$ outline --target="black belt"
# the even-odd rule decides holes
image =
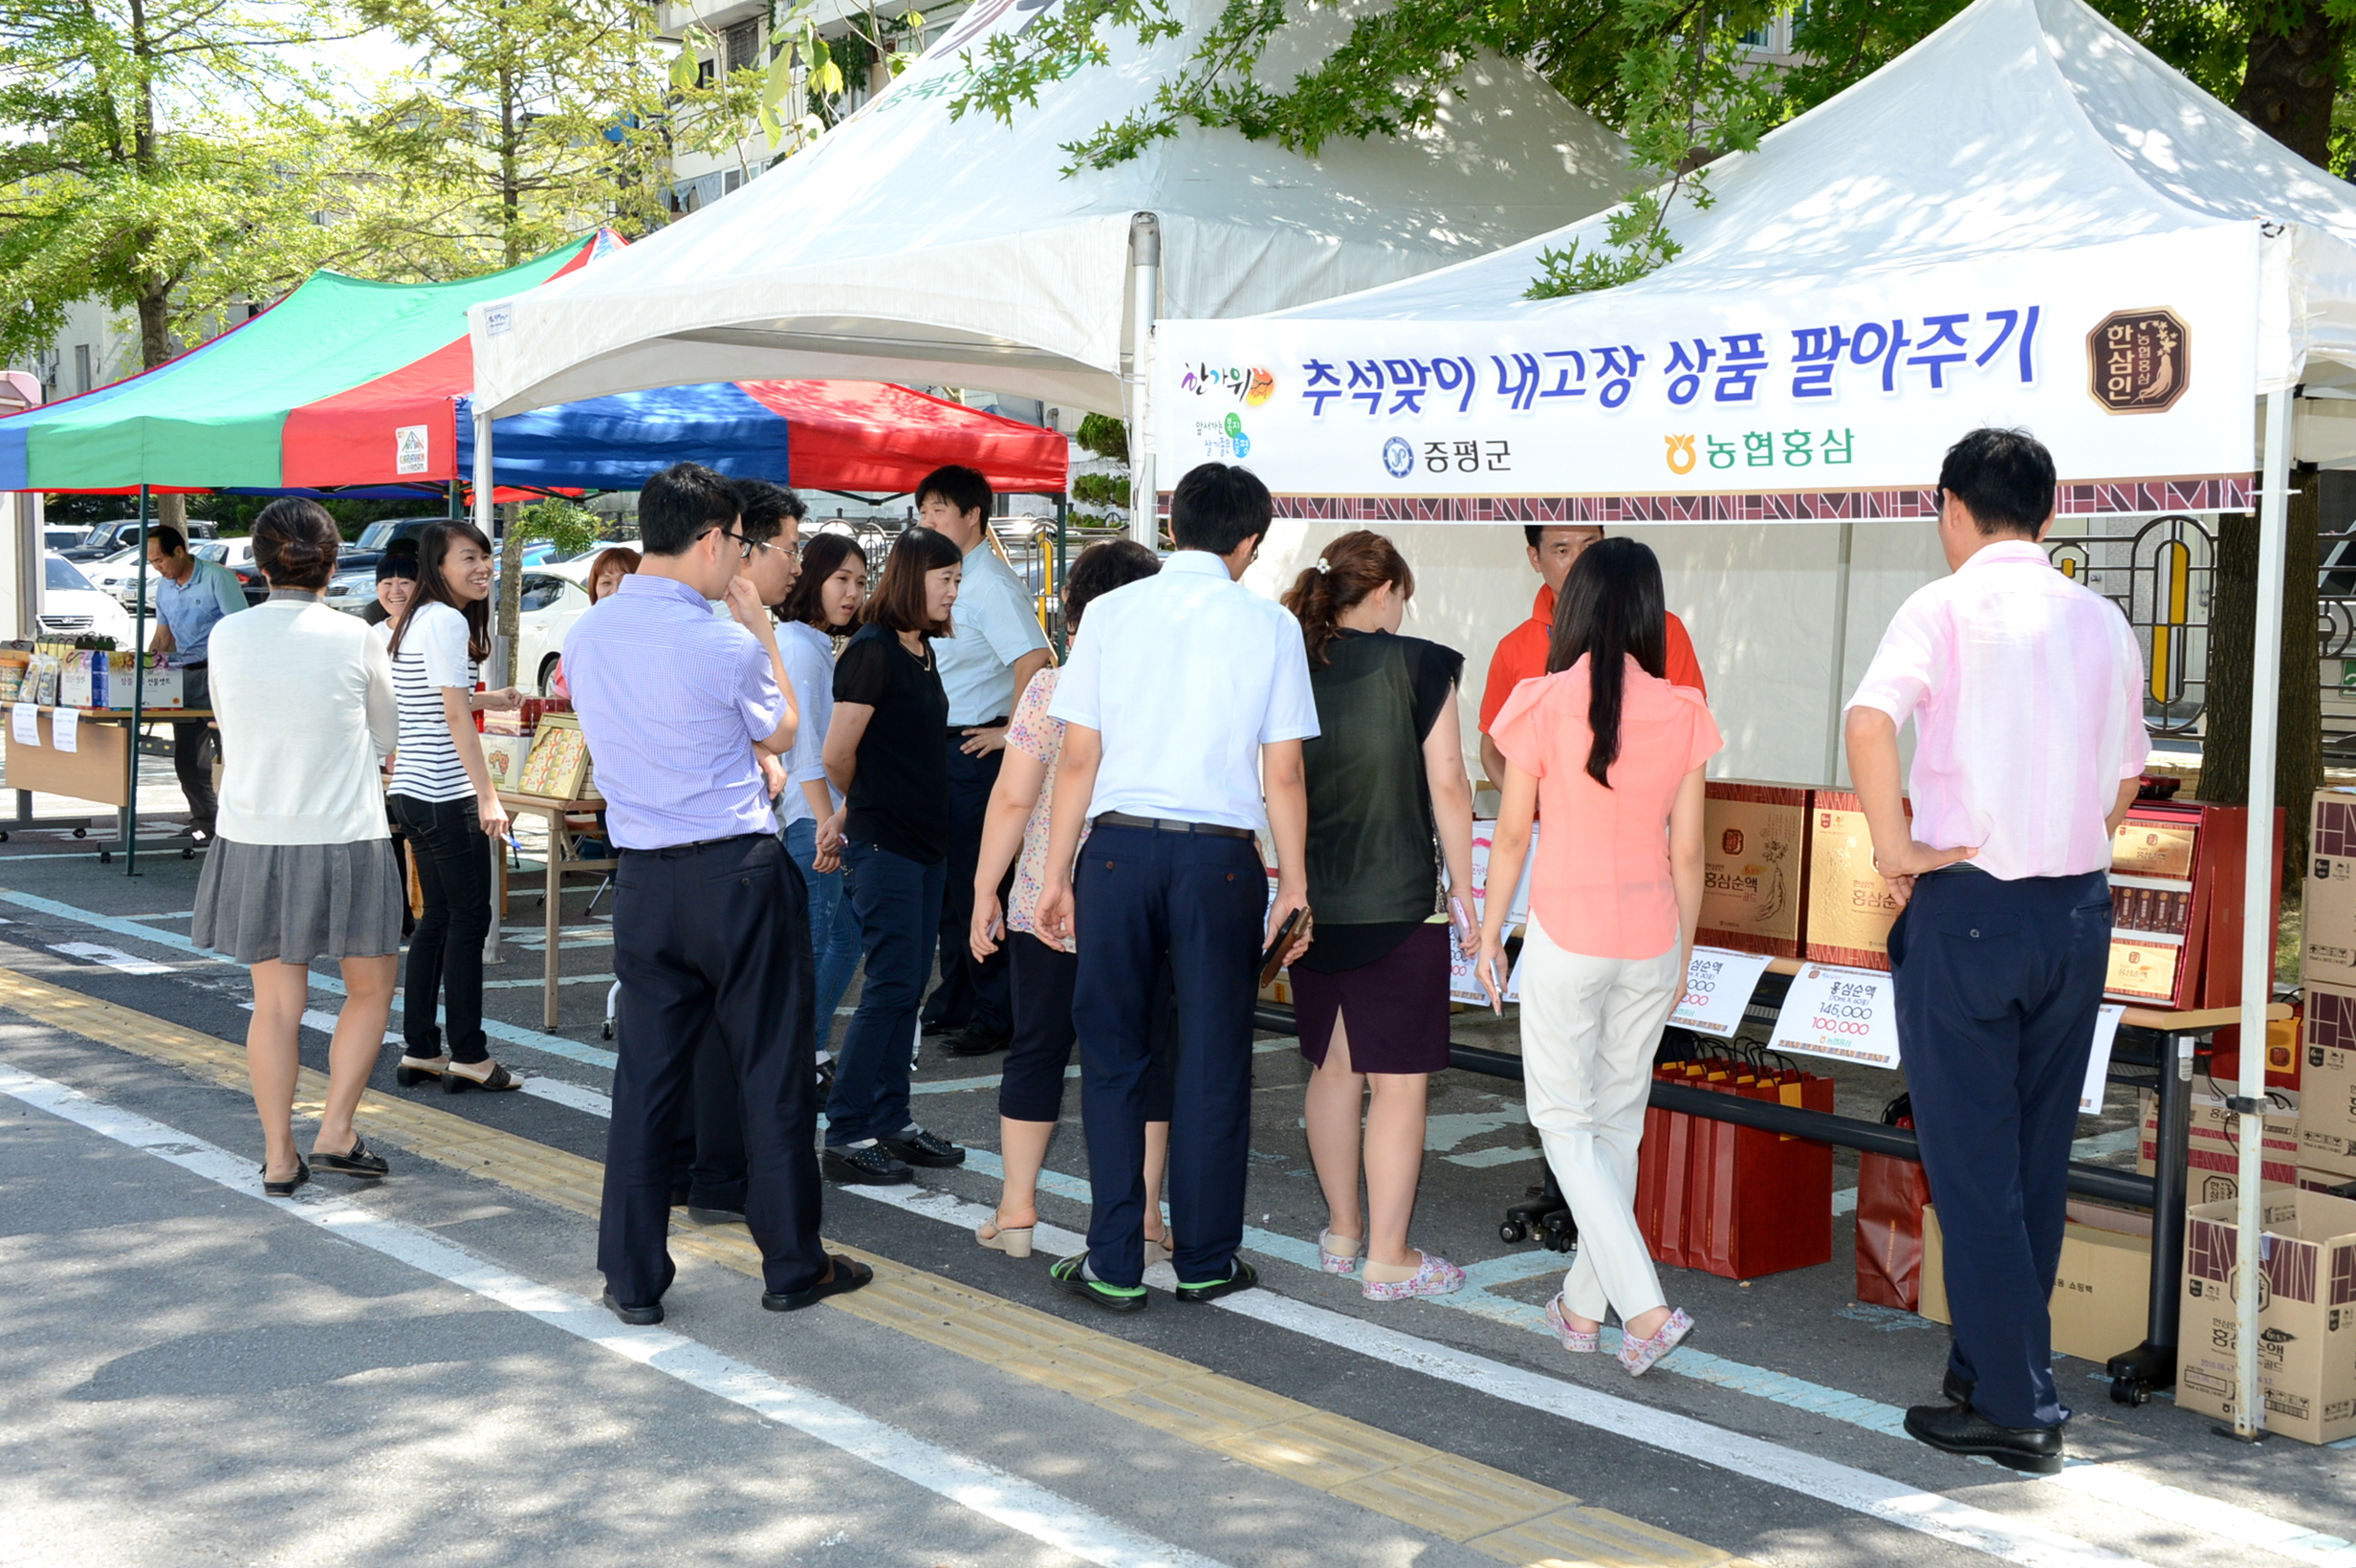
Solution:
[[[774,835],[755,832],[645,849],[619,848],[620,855],[676,855],[697,853],[718,846],[742,843],[762,838],[774,838]]]
[[[999,728],[1009,726],[1010,718],[1004,714],[993,718],[968,725],[952,725],[948,728],[947,733],[950,739],[961,739],[968,730],[975,729]]]
[[[1247,839],[1256,838],[1253,830],[1219,824],[1144,817],[1116,812],[1104,812],[1093,818],[1094,826],[1111,826],[1176,833],[1187,833]]]

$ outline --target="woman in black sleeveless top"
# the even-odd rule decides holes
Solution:
[[[1428,1075],[1449,1065],[1449,942],[1469,932],[1472,792],[1464,763],[1455,698],[1463,656],[1435,642],[1397,635],[1414,577],[1387,538],[1361,530],[1335,539],[1282,600],[1302,622],[1321,732],[1303,746],[1309,802],[1306,867],[1318,938],[1291,969],[1301,1053],[1315,1067],[1304,1108],[1311,1151],[1330,1212],[1319,1248],[1327,1273],[1353,1274],[1363,1252],[1363,1296],[1377,1300],[1445,1294],[1461,1286],[1461,1269],[1407,1245],[1424,1143]],[[1362,1147],[1368,1202],[1359,1204],[1362,1107],[1370,1089]],[[1452,922],[1442,875],[1464,904]]]

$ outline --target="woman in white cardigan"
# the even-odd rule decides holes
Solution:
[[[394,689],[385,649],[360,620],[327,608],[321,600],[341,540],[331,517],[313,501],[282,498],[264,509],[253,527],[253,556],[273,588],[266,603],[222,621],[210,645],[210,694],[226,759],[217,832],[200,880],[192,933],[195,942],[249,965],[255,997],[248,1042],[252,1089],[265,1138],[264,1191],[286,1197],[310,1179],[311,1167],[294,1149],[292,1116],[311,962],[323,957],[339,961],[346,997],[329,1049],[330,1085],[311,1158],[323,1169],[365,1179],[386,1175],[386,1162],[364,1146],[352,1121],[383,1042],[400,959],[402,890],[390,848],[379,765],[398,736]]]

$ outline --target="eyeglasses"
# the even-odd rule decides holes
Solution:
[[[780,545],[763,541],[753,547],[761,550],[781,553],[796,560],[801,559],[803,547],[797,542],[786,545]]]
[[[706,534],[718,532],[723,537],[734,541],[739,548],[739,559],[749,559],[754,547],[753,542],[748,539],[739,532],[715,528],[704,531]]]

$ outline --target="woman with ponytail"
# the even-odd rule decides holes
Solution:
[[[1314,1069],[1306,1094],[1305,1127],[1329,1214],[1319,1244],[1325,1272],[1362,1274],[1362,1295],[1375,1301],[1451,1293],[1462,1285],[1462,1270],[1407,1244],[1424,1148],[1428,1076],[1449,1066],[1451,928],[1469,955],[1472,799],[1455,701],[1463,656],[1432,642],[1397,635],[1415,583],[1407,564],[1385,536],[1362,530],[1334,540],[1282,599],[1301,623],[1320,732],[1302,744],[1309,811],[1305,867],[1318,939],[1291,968],[1301,1053]],[[1367,1201],[1359,1202],[1362,1160]]]
[[[1687,1337],[1692,1320],[1668,1304],[1633,1210],[1639,1147],[1654,1054],[1686,976],[1701,902],[1706,763],[1722,742],[1703,698],[1666,680],[1668,636],[1662,578],[1654,553],[1634,539],[1605,538],[1582,551],[1560,594],[1546,674],[1516,686],[1489,730],[1507,763],[1489,868],[1490,887],[1517,885],[1540,806],[1547,829],[1538,846],[1520,970],[1520,1021],[1529,1113],[1580,1231],[1579,1257],[1545,1315],[1567,1351],[1595,1352],[1607,1309],[1621,1316],[1620,1362],[1640,1376]],[[1505,899],[1487,901],[1477,972],[1494,1005],[1501,1004]]]

